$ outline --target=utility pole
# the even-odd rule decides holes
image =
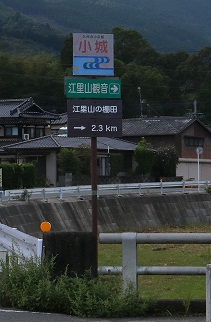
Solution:
[[[194,109],[194,110],[193,114],[196,119],[197,117],[197,102],[195,99],[193,103]]]
[[[143,118],[143,112],[142,103],[141,92],[141,88],[139,85],[138,89],[139,93],[140,104],[141,114],[141,118]]]

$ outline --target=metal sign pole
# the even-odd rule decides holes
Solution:
[[[200,192],[200,154],[204,153],[203,152],[203,148],[202,147],[198,147],[196,148],[197,158],[197,164],[198,180],[198,192]]]
[[[199,153],[196,155],[198,156],[197,165],[198,171],[197,169],[198,175],[198,193],[200,190],[199,186],[200,178],[200,173],[199,160]]]
[[[91,140],[91,176],[92,194],[92,230],[93,234],[97,237],[98,232],[97,225],[98,225],[97,220],[97,139],[96,137],[92,137]]]
[[[95,137],[91,137],[91,176],[92,196],[92,232],[95,237],[96,243],[96,267],[98,267],[98,216],[97,211],[98,213],[97,200],[97,138]]]

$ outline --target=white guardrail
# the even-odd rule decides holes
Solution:
[[[4,261],[5,261],[7,256],[12,256],[10,255],[15,254],[21,261],[21,258],[30,258],[32,257],[41,258],[42,252],[42,240],[24,233],[20,231],[15,228],[12,228],[3,224],[0,224],[0,259]]]
[[[144,266],[146,267],[137,266],[137,244],[211,244],[211,233],[134,233],[99,233],[99,242],[103,244],[122,244],[122,266],[108,266],[98,267],[99,274],[106,275],[122,275],[123,283],[123,289],[126,290],[132,286],[136,289],[138,288],[138,281],[137,276],[140,275],[206,275],[206,322],[211,322],[211,264],[209,264],[205,267],[175,266]]]
[[[198,191],[198,192],[203,191],[211,185],[211,181],[207,180],[208,181],[187,181],[165,182],[154,182],[119,184],[110,184],[98,185],[98,192],[97,190],[98,197],[105,195],[115,195],[120,196],[124,194],[135,194],[142,195],[146,194],[155,193],[163,194],[176,192],[185,193],[193,192]],[[83,185],[79,186],[56,187],[48,188],[21,189],[11,190],[6,190],[1,192],[0,197],[0,201],[23,200],[40,199],[45,200],[53,198],[58,198],[61,200],[72,197],[81,198],[92,195],[92,190],[91,185]]]

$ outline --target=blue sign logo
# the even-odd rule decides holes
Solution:
[[[109,68],[105,65],[110,63],[109,57],[101,57],[103,56],[95,57],[91,57],[83,56],[81,57],[74,57],[74,69],[73,74],[76,75],[108,75],[113,76],[114,74],[113,68]]]

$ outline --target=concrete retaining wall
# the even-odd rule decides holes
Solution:
[[[179,194],[138,196],[131,195],[122,197],[109,196],[98,199],[98,214],[99,232],[104,232],[124,230],[136,231],[148,228],[159,227],[164,225],[169,226],[173,226],[206,223],[211,222],[211,195],[204,193],[196,194],[193,193],[189,194]],[[15,201],[8,203],[0,203],[0,222],[9,226],[14,227],[28,234],[42,238],[42,234],[40,230],[40,224],[44,221],[49,221],[52,226],[52,231],[91,231],[92,223],[92,217],[91,200],[87,199],[85,200],[77,200],[67,201],[55,200],[50,202],[34,201],[25,202],[19,201]]]

